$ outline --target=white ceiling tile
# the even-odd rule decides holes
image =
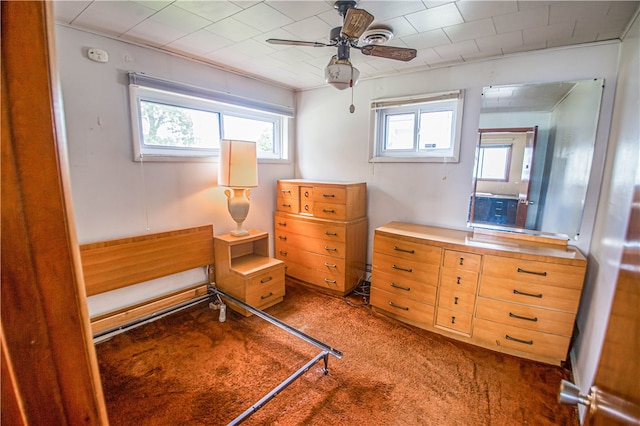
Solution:
[[[204,54],[233,44],[232,41],[204,30],[199,30],[190,34],[189,34],[182,38],[166,45],[167,48],[183,52],[191,52],[195,54]]]
[[[265,0],[230,0],[230,3],[232,3],[238,6],[242,9],[245,9],[253,6]]]
[[[630,1],[612,1],[609,9],[607,13],[607,17],[613,19],[625,19],[629,21],[639,9],[638,2]]]
[[[521,1],[523,0],[518,0],[518,11],[523,11],[534,8],[549,6],[554,3],[560,0],[550,0],[546,1],[538,0],[529,0]],[[593,0],[586,0],[591,1]]]
[[[413,13],[426,10],[426,6],[420,1],[404,1],[397,0],[393,1],[377,1],[361,2],[358,6],[358,8],[364,9],[375,17],[374,24],[380,22]]]
[[[212,24],[204,28],[205,30],[226,38],[235,42],[239,42],[259,35],[261,32],[256,29],[238,21],[231,17],[230,17]]]
[[[569,2],[565,1],[559,1],[557,2],[553,2],[550,6],[550,17],[549,24],[552,25],[561,23],[572,22],[579,19],[586,19],[597,20],[605,17],[611,3],[607,1],[596,1],[584,2],[581,7],[577,8]]]
[[[504,33],[492,36],[479,38],[475,40],[481,52],[488,52],[508,48],[514,48],[523,45],[522,31],[513,31],[515,32]]]
[[[548,6],[541,6],[514,13],[493,17],[494,24],[498,33],[510,32],[512,31],[548,25],[548,17],[549,11]]]
[[[401,39],[409,46],[416,49],[422,49],[442,45],[450,44],[451,42],[447,36],[442,29],[438,29],[420,33],[414,35],[406,36]]]
[[[390,28],[393,33],[395,38],[399,38],[410,35],[417,34],[417,30],[408,22],[406,18],[402,17],[392,19],[381,22],[381,24]]]
[[[291,49],[280,50],[268,55],[275,59],[279,60],[288,64],[294,64],[298,62],[305,61],[310,61],[314,59],[314,57],[305,52],[302,48],[294,47],[289,48]],[[327,63],[330,56],[328,54],[327,59]]]
[[[581,35],[587,33],[593,33],[597,27],[597,32],[618,32],[617,39],[625,29],[630,19],[622,20],[624,19],[611,19],[604,17],[596,20],[590,19],[581,19],[576,22],[574,35]]]
[[[156,12],[155,10],[133,2],[113,1],[95,1],[88,6],[74,21],[74,25],[98,31],[104,34],[113,35],[118,35],[124,33]]]
[[[447,45],[434,47],[434,50],[443,58],[453,58],[465,54],[474,53],[478,53],[478,48],[474,40],[470,40],[462,42]]]
[[[414,61],[418,60],[423,63],[431,63],[438,60],[442,59],[438,53],[432,48],[428,48],[424,49],[420,49],[417,51],[417,55]]]
[[[149,18],[150,19],[177,30],[189,33],[210,25],[211,21],[186,10],[172,5],[170,5],[159,11]]]
[[[241,7],[228,1],[221,0],[209,1],[177,0],[174,5],[214,22],[219,21],[243,10]]]
[[[470,53],[462,55],[464,61],[467,62],[473,61],[481,59],[492,58],[503,56],[501,48],[496,50],[486,50],[476,53]]]
[[[63,23],[67,24],[72,22],[92,1],[54,1],[53,4],[54,13],[56,21],[57,22]]]
[[[462,23],[463,20],[455,4],[445,4],[447,5],[440,6],[427,10],[406,15],[407,20],[420,32],[433,30],[439,28]]]
[[[483,19],[475,21],[451,26],[444,28],[444,31],[453,43],[491,35],[496,33],[492,19]]]
[[[598,41],[602,41],[615,39],[619,39],[621,35],[621,31],[614,31],[610,32],[604,32],[598,33],[595,40]],[[576,35],[574,32],[574,36]]]
[[[321,1],[293,1],[271,0],[266,0],[267,4],[293,20],[298,21],[303,20],[312,16],[327,12],[338,14],[336,10],[328,3]]]
[[[462,16],[466,22],[477,20],[510,13],[514,13],[518,11],[517,0],[489,1],[467,0],[457,1],[456,4]]]
[[[188,34],[187,33],[153,20],[147,19],[134,27],[122,35],[121,38],[123,39],[155,46],[161,46],[172,42]]]
[[[142,0],[138,1],[134,2],[158,11],[173,3],[174,0]]]
[[[566,38],[551,40],[547,41],[547,47],[551,48],[552,47],[556,47],[565,46],[584,43],[592,42],[596,41],[597,37],[595,34],[585,34],[583,35]]]
[[[294,21],[290,18],[289,18],[275,9],[263,3],[259,3],[234,15],[234,18],[246,24],[265,32],[287,25]]]
[[[331,26],[317,17],[314,16],[285,26],[284,25],[283,29],[295,35],[297,40],[312,41],[329,42],[329,34],[331,30]]]
[[[546,42],[540,42],[542,43],[528,44],[524,44],[520,46],[503,48],[503,52],[506,54],[511,53],[515,53],[531,51],[539,50],[547,48],[546,47]]]
[[[551,25],[543,27],[532,28],[523,30],[523,40],[525,44],[532,44],[541,43],[547,41],[556,41],[571,38],[573,31],[573,23],[563,23],[561,24]]]
[[[342,18],[335,9],[330,11],[327,11],[317,15],[318,19],[319,18],[331,26],[332,28],[337,27],[342,25]]]
[[[452,3],[455,1],[453,0],[423,0],[422,3],[428,8],[432,8],[440,6],[446,4]]]
[[[236,43],[230,48],[236,49],[240,52],[244,53],[248,55],[254,55],[259,57],[263,55],[269,55],[278,51],[274,49],[270,46],[272,45],[260,43],[252,39],[248,39],[238,43]]]

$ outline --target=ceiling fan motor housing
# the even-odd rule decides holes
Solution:
[[[336,1],[334,4],[334,8],[338,10],[339,14],[344,17],[348,9],[356,7],[357,3],[357,1],[349,0],[339,0],[341,1]]]

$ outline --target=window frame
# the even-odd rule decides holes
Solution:
[[[292,126],[290,122],[293,117],[293,111],[282,107],[272,106],[255,101],[235,98],[231,95],[213,93],[207,90],[157,79],[134,73],[129,73],[129,100],[132,131],[133,157],[134,161],[207,162],[218,162],[220,148],[184,147],[174,146],[144,145],[143,135],[142,118],[140,103],[146,101],[184,108],[199,110],[218,114],[220,139],[224,139],[224,116],[272,123],[274,132],[273,137],[273,150],[269,152],[258,150],[258,162],[289,163],[290,144],[292,140]],[[237,102],[231,103],[213,99],[218,97]],[[139,80],[149,84],[137,84]]]
[[[371,102],[371,133],[369,162],[458,162],[461,139],[464,90],[455,90],[453,91],[433,93],[410,97],[375,100]],[[420,113],[436,111],[452,111],[452,130],[451,147],[446,149],[419,148],[420,130]],[[414,141],[412,149],[387,149],[386,130],[387,117],[408,112],[413,113],[415,117],[413,137]]]

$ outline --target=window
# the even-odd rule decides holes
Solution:
[[[132,73],[130,77],[130,96],[133,133],[134,159],[149,161],[207,161],[219,156],[220,139],[234,139],[256,141],[258,158],[263,159],[278,160],[287,159],[289,128],[289,120],[292,116],[292,112],[286,109],[243,99],[237,99],[230,95],[214,93],[206,90],[156,79]],[[224,102],[218,99],[233,101],[233,103]]]
[[[509,179],[509,175],[512,145],[487,145],[479,148],[478,155],[478,180],[500,181],[507,182]]]
[[[452,92],[438,93],[411,98],[378,100],[372,102],[372,121],[374,126],[371,161],[375,162],[448,161],[458,161],[459,145],[461,129],[462,103],[463,94],[461,90]]]

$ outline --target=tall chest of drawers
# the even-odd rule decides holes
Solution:
[[[393,222],[375,230],[374,244],[371,303],[375,310],[416,326],[476,345],[522,357],[559,365],[567,358],[587,264],[585,257],[576,249],[547,239],[540,242],[532,238],[512,236],[506,238],[479,232],[475,233],[397,222]]]
[[[359,283],[364,274],[366,259],[367,231],[366,204],[366,185],[362,183],[319,182],[295,179],[278,181],[277,192],[277,210],[274,216],[275,242],[275,257],[286,263],[286,275],[297,280],[336,295],[346,295]]]

